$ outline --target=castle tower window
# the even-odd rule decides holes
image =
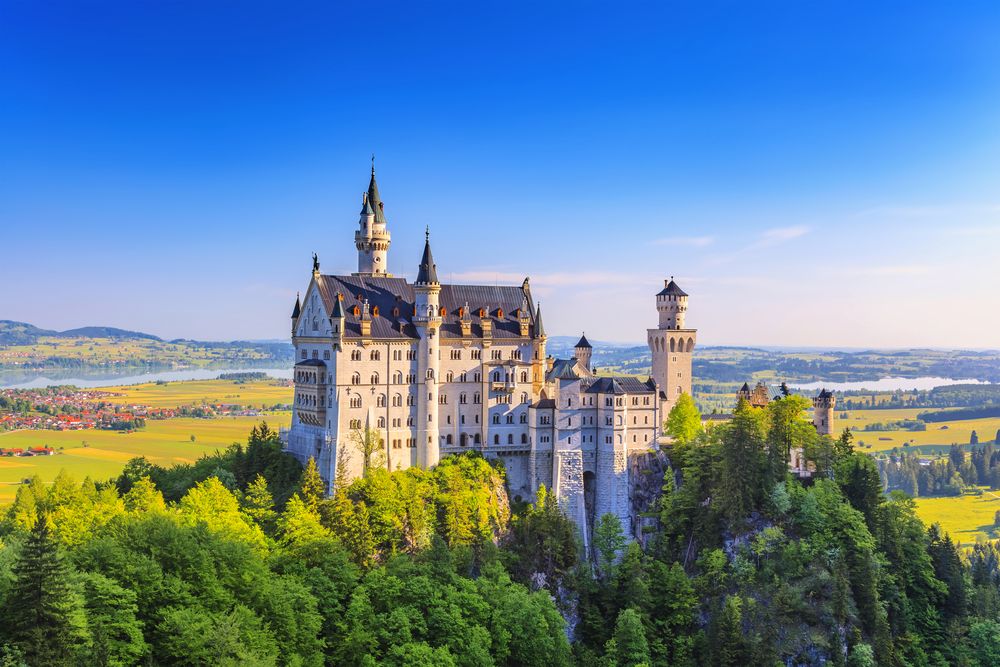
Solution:
[[[450,371],[446,374],[446,382],[450,383],[454,381],[454,373]]]
[[[402,381],[403,377],[401,372],[397,371],[393,374],[393,384],[402,384]]]
[[[362,404],[362,400],[360,395],[355,394],[351,397],[350,402],[350,408],[360,408]]]
[[[352,376],[352,385],[360,385],[361,383],[361,377],[359,373],[355,372]]]
[[[383,394],[379,394],[376,399],[376,406],[379,407],[385,407],[385,395]]]
[[[473,396],[473,403],[476,404],[480,404],[481,402],[481,396],[479,392],[475,392]]]
[[[371,384],[374,385],[378,385],[379,383],[379,374],[374,372],[371,376]]]
[[[393,396],[393,398],[392,403],[393,407],[401,407],[402,405],[402,396],[398,393]]]

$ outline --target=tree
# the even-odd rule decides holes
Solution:
[[[701,415],[692,397],[687,392],[682,392],[668,414],[665,427],[666,432],[677,444],[687,444],[694,440],[702,430]]]
[[[147,475],[133,482],[131,487],[125,494],[123,498],[126,511],[141,515],[152,512],[163,512],[166,508],[163,496]]]
[[[997,621],[984,619],[972,624],[969,629],[969,636],[974,664],[978,667],[994,666],[1000,664],[1000,625]]]
[[[266,534],[270,535],[274,533],[276,514],[273,498],[269,490],[267,480],[259,473],[243,495],[241,505],[245,514],[253,520]]]
[[[21,649],[27,663],[33,665],[74,665],[84,661],[83,656],[90,638],[87,628],[86,618],[80,593],[73,587],[71,570],[65,562],[51,531],[48,517],[43,514],[36,521],[13,567],[14,580],[7,598],[3,616],[6,625],[4,629],[10,641]]]
[[[614,637],[608,644],[608,657],[612,664],[618,667],[638,667],[650,664],[650,653],[641,617],[635,609],[630,607],[620,612],[615,625]]]
[[[91,655],[96,664],[103,666],[122,666],[138,664],[149,648],[143,637],[142,624],[137,618],[137,596],[135,592],[125,589],[113,580],[98,573],[82,573],[84,587],[87,617],[93,640]]]
[[[613,578],[615,565],[627,542],[619,517],[613,513],[605,513],[598,520],[593,531],[593,537],[594,555],[600,576],[605,582]]]
[[[722,432],[719,484],[719,501],[724,513],[734,524],[748,516],[758,505],[763,492],[763,447],[764,441],[763,414],[755,410],[747,400],[740,398],[732,420]]]
[[[306,506],[313,511],[318,511],[319,505],[326,495],[326,486],[319,472],[313,457],[309,457],[303,472],[299,494]]]
[[[971,445],[975,445],[979,444],[979,438],[977,432],[973,429],[970,436],[970,440],[969,444]]]
[[[384,464],[384,450],[383,441],[378,431],[366,427],[363,429],[356,429],[352,430],[350,436],[354,445],[362,455],[362,472],[363,476],[368,476],[369,470],[375,467],[382,467]]]

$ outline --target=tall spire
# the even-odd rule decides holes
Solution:
[[[540,302],[536,305],[535,324],[535,333],[536,337],[542,337],[546,336],[542,319],[540,307]]]
[[[301,308],[300,301],[300,297],[298,293],[297,294],[296,299],[291,317],[294,321],[296,319],[300,316]]]
[[[438,279],[436,271],[436,266],[433,260],[429,239],[429,226],[425,231],[425,246],[416,281],[417,284],[434,284],[438,283]]]
[[[368,194],[366,191],[363,195],[363,203],[361,211],[361,215],[373,215],[374,212],[370,203]]]
[[[375,177],[374,158],[374,154],[372,157],[372,166],[370,182],[367,193],[367,198],[369,203],[375,214],[375,222],[379,224],[386,224],[386,219],[384,213],[384,206],[380,196]]]

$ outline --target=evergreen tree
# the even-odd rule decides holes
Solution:
[[[318,511],[319,506],[325,496],[326,486],[319,472],[313,457],[309,457],[303,472],[299,494],[306,506],[313,511]]]
[[[594,555],[600,576],[604,581],[608,581],[614,576],[615,564],[622,552],[627,542],[619,517],[612,513],[606,513],[599,518],[593,530],[593,539]]]
[[[723,428],[719,478],[719,501],[723,511],[733,524],[747,517],[749,513],[758,507],[763,491],[763,451],[764,437],[762,413],[756,411],[746,400],[741,398],[734,413],[732,421]]]
[[[275,510],[273,498],[268,488],[267,481],[262,475],[258,474],[254,481],[250,483],[242,497],[241,505],[244,513],[249,517],[268,535],[273,535],[277,514]]]
[[[80,664],[90,639],[80,593],[72,586],[71,571],[66,563],[52,534],[47,515],[40,515],[27,538],[13,567],[14,580],[8,594],[4,611],[5,631],[9,640],[21,649],[27,664],[53,666]]]
[[[665,431],[677,444],[687,444],[694,440],[702,430],[701,415],[692,397],[687,392],[682,392],[671,409],[666,420]]]
[[[614,638],[608,643],[608,657],[612,665],[619,667],[633,667],[648,666],[650,662],[650,653],[643,624],[640,615],[635,609],[630,607],[620,612],[615,625]]]

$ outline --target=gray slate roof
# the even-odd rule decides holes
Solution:
[[[402,278],[321,275],[317,279],[317,287],[329,313],[334,311],[337,293],[343,294],[343,308],[345,313],[344,334],[348,337],[360,337],[360,315],[365,300],[369,301],[371,320],[371,339],[415,339],[419,336],[412,322],[415,298],[413,285]],[[507,339],[521,338],[517,310],[527,302],[527,311],[530,316],[532,305],[531,294],[520,286],[490,286],[445,284],[440,287],[439,303],[445,310],[440,335],[445,338],[462,338],[459,310],[468,304],[472,314],[471,336],[477,338],[482,336],[479,313],[481,307],[484,311],[484,317],[492,320],[492,338]],[[530,317],[529,338],[537,338],[535,318]],[[359,316],[354,315],[354,305],[359,307]]]
[[[629,376],[623,376],[621,377],[602,377],[598,378],[586,389],[586,393],[617,394],[638,394],[655,393],[655,384],[651,378],[643,382],[637,378]]]
[[[580,339],[575,346],[577,348],[593,348],[589,342],[583,334]]]
[[[681,289],[671,277],[671,278],[664,288],[656,295],[658,296],[671,295],[681,297],[685,297],[689,295]]]

